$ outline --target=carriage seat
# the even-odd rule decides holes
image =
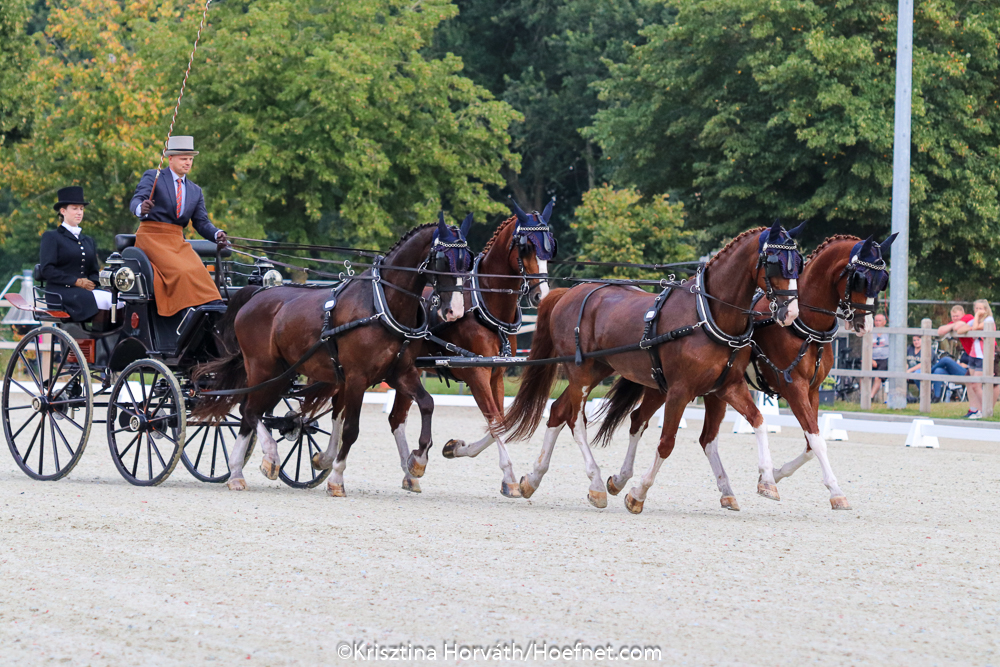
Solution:
[[[197,255],[202,258],[215,258],[217,246],[217,244],[208,240],[196,239],[198,240],[187,240],[192,246]],[[136,234],[119,234],[115,236],[115,247],[118,252],[122,252],[127,248],[135,247]],[[221,256],[225,258],[230,257],[232,253],[231,248],[227,247],[222,250]]]

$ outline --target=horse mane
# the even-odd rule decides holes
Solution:
[[[387,257],[391,254],[404,243],[418,233],[428,228],[437,226],[438,223],[434,222],[435,223],[428,223],[420,225],[410,230],[400,237],[398,241],[391,247],[386,252],[384,256]]]
[[[856,242],[863,240],[853,235],[841,234],[837,234],[826,239],[818,246],[806,257],[805,262],[807,263],[817,256],[831,244],[843,240],[848,240]]]
[[[745,237],[751,234],[759,233],[767,229],[767,227],[760,227],[744,231],[733,239],[717,253],[712,257],[706,265],[706,269],[722,256],[728,252],[735,245]]]
[[[516,221],[516,215],[512,215],[500,224],[492,236],[485,245],[482,251],[484,255],[489,252],[489,251],[495,243],[502,231],[504,231],[512,222]]]

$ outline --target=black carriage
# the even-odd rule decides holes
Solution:
[[[225,302],[236,291],[223,276],[230,251],[206,240],[189,241],[203,261],[212,262],[224,302],[199,306],[166,318],[156,313],[152,264],[135,243],[135,235],[117,235],[115,249],[101,273],[101,287],[112,292],[112,302],[121,306],[83,322],[72,321],[52,292],[46,293],[38,265],[35,269],[35,306],[11,294],[7,299],[18,308],[32,310],[41,325],[26,333],[13,351],[6,370],[0,407],[6,441],[17,464],[30,478],[55,481],[69,474],[83,455],[93,424],[104,425],[112,458],[121,475],[132,484],[150,487],[164,482],[180,461],[200,481],[221,483],[229,478],[228,456],[239,429],[239,417],[234,415],[212,423],[192,421],[191,410],[199,394],[189,375],[194,366],[223,353],[217,327],[227,309]],[[285,413],[264,419],[282,450],[281,480],[294,487],[311,487],[322,483],[329,471],[314,471],[307,460],[319,447],[315,436],[322,431],[316,420],[301,417],[293,393],[284,402]],[[255,273],[259,282],[280,282],[280,275],[261,267]],[[252,440],[247,449],[248,459],[253,449]]]

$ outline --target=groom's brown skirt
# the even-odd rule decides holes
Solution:
[[[152,263],[154,272],[154,293],[157,310],[161,316],[170,316],[186,308],[201,305],[222,298],[209,272],[190,244],[185,241],[182,227],[170,223],[142,221],[136,233],[136,246],[146,254]]]

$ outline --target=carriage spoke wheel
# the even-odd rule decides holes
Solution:
[[[330,436],[330,431],[321,428],[318,418],[306,418],[301,413],[301,400],[286,398],[282,400],[286,411],[283,418],[273,420],[280,423],[276,429],[270,429],[277,444],[280,465],[279,478],[286,484],[294,488],[313,488],[324,482],[331,470],[315,470],[312,466],[311,459],[313,454],[324,451]],[[276,416],[281,414],[281,405],[274,409]]]
[[[110,394],[107,416],[108,443],[115,464],[122,476],[132,484],[140,486],[154,486],[163,482],[171,473],[182,456],[186,429],[186,415],[184,401],[178,381],[171,371],[159,360],[144,358],[131,363],[121,373]]]
[[[52,327],[40,327],[29,332],[14,349],[4,377],[1,409],[4,430],[8,446],[18,466],[29,476],[38,480],[58,480],[65,476],[76,466],[85,448],[92,423],[93,397],[88,364],[76,341],[62,330]]]
[[[230,476],[229,455],[237,441],[241,422],[240,418],[233,415],[228,415],[219,422],[201,422],[188,420],[187,425],[187,436],[181,460],[190,473],[198,480],[211,483],[227,482]],[[251,433],[243,465],[248,463],[254,449],[256,433]]]

